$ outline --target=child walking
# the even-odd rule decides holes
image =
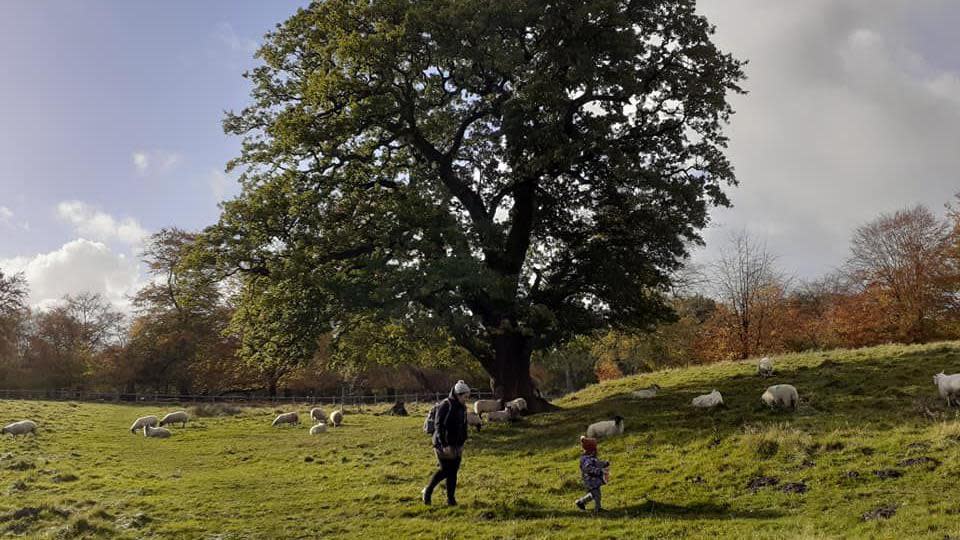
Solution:
[[[597,439],[580,436],[580,443],[584,454],[580,457],[580,468],[583,481],[588,493],[576,501],[577,509],[586,510],[586,504],[592,500],[595,504],[594,511],[598,512],[602,511],[601,502],[601,487],[605,482],[605,469],[610,466],[609,462],[598,459],[597,454]]]

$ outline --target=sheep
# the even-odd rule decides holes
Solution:
[[[289,412],[278,415],[272,423],[272,428],[283,424],[299,424],[299,418],[297,412]]]
[[[624,434],[624,418],[618,415],[611,420],[602,421],[594,423],[588,426],[586,433],[586,437],[598,439],[618,435]]]
[[[154,438],[169,438],[171,435],[171,431],[165,428],[161,427],[156,428],[149,426],[143,426],[143,433],[145,437]]]
[[[331,413],[330,417],[330,421],[334,427],[338,427],[342,424],[344,415],[342,410],[336,410]]]
[[[779,384],[768,387],[761,397],[762,401],[771,408],[775,407],[790,408],[797,410],[799,406],[799,398],[797,390],[794,386],[787,384]]]
[[[711,393],[695,397],[692,401],[692,406],[698,408],[711,408],[724,405],[721,393],[714,388]]]
[[[30,420],[23,420],[9,424],[0,429],[0,434],[11,434],[14,438],[18,435],[24,435],[31,432],[36,437],[36,432],[37,424]]]
[[[512,409],[503,409],[505,410],[491,411],[487,413],[487,420],[490,422],[510,422],[514,421],[517,413]]]
[[[631,393],[631,397],[639,399],[648,399],[652,398],[656,396],[660,388],[657,384],[654,384],[649,387],[644,389],[637,390]]]
[[[945,398],[947,402],[947,408],[954,404],[960,404],[960,374],[945,375],[944,371],[934,376],[934,384],[937,385],[941,397]]]
[[[160,421],[158,426],[162,427],[169,424],[177,423],[181,423],[184,428],[189,418],[187,413],[184,411],[178,411],[165,415]]]
[[[327,416],[325,412],[324,412],[322,408],[317,407],[310,410],[310,419],[319,423],[323,423],[327,421]]]
[[[316,435],[327,432],[327,427],[325,423],[321,422],[311,427],[309,431],[310,435]]]
[[[499,411],[501,410],[501,400],[497,399],[493,400],[477,400],[474,404],[474,411],[477,415],[481,415],[484,413]]]
[[[527,410],[527,403],[524,398],[520,397],[506,403],[505,402],[504,409],[511,409],[517,412],[521,412]]]
[[[768,357],[763,357],[758,363],[758,375],[762,377],[768,377],[772,376],[774,371],[773,364],[772,360]]]
[[[130,428],[131,435],[145,426],[156,427],[158,421],[157,416],[149,415],[137,418]]]
[[[483,424],[482,418],[479,415],[472,411],[467,411],[466,421],[469,426],[476,426],[476,431],[480,431]]]

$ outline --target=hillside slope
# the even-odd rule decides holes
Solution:
[[[164,411],[156,406],[0,401],[0,423],[30,416],[43,426],[38,438],[0,438],[0,536],[94,537],[263,538],[364,537],[387,534],[397,538],[701,538],[706,536],[753,538],[816,537],[936,538],[959,537],[960,419],[937,395],[931,376],[939,371],[960,372],[960,342],[921,346],[893,346],[777,357],[774,378],[758,379],[753,363],[729,363],[664,371],[595,385],[559,400],[562,411],[529,418],[513,426],[488,426],[469,441],[458,493],[460,508],[422,507],[417,494],[433,468],[428,439],[421,431],[423,407],[407,418],[348,413],[345,426],[318,437],[308,436],[306,428],[269,428],[277,409],[251,408],[232,416],[198,418],[168,440],[148,440],[125,431],[136,416]],[[599,518],[578,512],[572,503],[581,493],[577,469],[578,437],[588,423],[616,414],[626,417],[626,435],[600,443],[601,457],[613,461],[612,483],[604,488],[604,504],[610,511]],[[758,400],[765,386],[782,382],[797,385],[803,402],[798,413],[768,411]],[[715,388],[723,393],[727,408],[706,413],[689,408],[691,398]],[[652,400],[630,400],[628,391],[657,382],[663,390]],[[863,521],[862,515],[883,507],[894,513],[887,519]]]

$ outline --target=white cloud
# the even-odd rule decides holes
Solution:
[[[221,22],[216,25],[213,35],[219,42],[231,50],[237,52],[249,55],[255,52],[259,46],[256,40],[240,37],[231,24],[226,22]]]
[[[139,244],[149,233],[135,220],[129,217],[119,221],[106,213],[96,210],[89,205],[79,201],[65,201],[58,204],[57,213],[59,218],[72,224],[79,235],[103,241],[117,240],[130,244]]]
[[[152,172],[157,172],[162,173],[171,170],[175,167],[182,161],[182,157],[179,153],[162,150],[136,150],[131,156],[132,161],[138,173],[142,176]]]
[[[126,255],[116,253],[102,243],[78,239],[67,243],[57,250],[28,257],[17,257],[0,261],[0,267],[6,272],[24,272],[30,291],[29,303],[34,307],[42,309],[56,305],[65,294],[76,294],[82,292],[100,293],[120,310],[130,311],[129,296],[139,288],[140,276],[137,262]]]
[[[0,206],[0,224],[4,224],[9,223],[14,216],[14,212],[5,206]]]
[[[956,63],[944,51],[960,41],[953,32],[943,43],[932,42],[920,25],[960,17],[960,4],[938,1],[906,4],[892,0],[806,0],[802,2],[770,2],[766,0],[703,0],[697,6],[717,28],[715,40],[723,50],[750,61],[744,86],[750,93],[730,100],[737,112],[727,132],[730,137],[729,156],[737,171],[740,187],[727,189],[735,207],[712,212],[714,223],[706,232],[707,248],[696,255],[698,261],[715,259],[730,231],[746,230],[766,241],[771,252],[777,253],[784,268],[800,277],[815,277],[842,263],[848,254],[850,234],[856,227],[882,213],[921,203],[938,212],[957,190],[960,159],[960,80]]]

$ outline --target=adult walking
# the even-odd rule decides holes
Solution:
[[[468,435],[466,416],[466,401],[470,393],[470,388],[464,381],[460,380],[455,384],[450,393],[439,405],[436,411],[436,417],[433,438],[433,445],[439,464],[439,468],[433,475],[429,483],[422,491],[423,502],[427,505],[431,504],[433,490],[442,480],[446,479],[447,504],[454,507],[457,503],[455,498],[458,472],[461,463],[463,447]]]

